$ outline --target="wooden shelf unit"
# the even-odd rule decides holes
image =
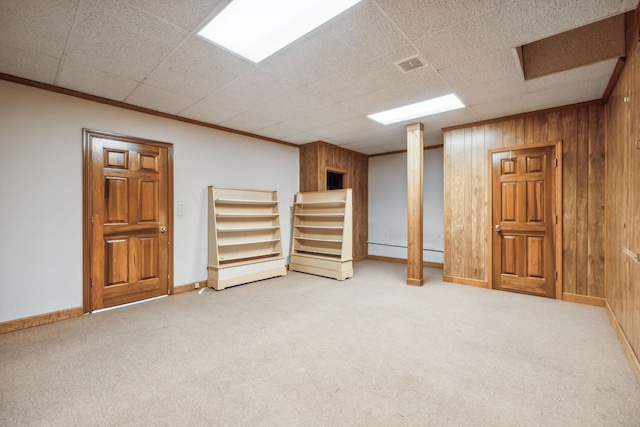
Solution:
[[[208,192],[209,206],[208,225],[209,229],[208,248],[208,273],[207,286],[219,290],[239,284],[285,275],[286,267],[282,251],[277,192],[273,191],[221,188],[210,186]]]
[[[343,280],[353,277],[352,232],[352,189],[347,189],[318,192],[301,192],[296,195],[294,207],[294,221],[291,258],[289,266],[289,270],[298,271]]]

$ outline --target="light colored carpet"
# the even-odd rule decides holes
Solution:
[[[426,284],[420,288],[405,285],[406,266],[370,260],[355,264],[355,277],[344,282],[293,272],[284,277],[217,291],[192,292],[7,334],[0,335],[0,426],[112,425],[365,426],[640,426],[640,387],[630,369],[604,309],[517,294],[442,283],[440,270],[425,269]]]

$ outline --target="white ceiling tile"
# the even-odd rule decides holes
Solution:
[[[362,148],[355,147],[349,144],[346,144],[342,145],[338,145],[342,148],[360,153],[365,154]]]
[[[146,77],[145,83],[157,87],[163,88],[171,92],[196,98],[203,98],[212,92],[255,68],[253,64],[197,36],[192,36]]]
[[[519,77],[520,73],[513,54],[510,50],[503,50],[503,51],[484,57],[460,64],[454,65],[439,72],[443,79],[456,90],[471,86],[483,85],[497,81],[506,79]]]
[[[509,49],[617,14],[619,5],[612,1],[592,0],[514,0],[460,23],[418,40],[416,46],[434,66],[438,71],[471,60],[490,55],[501,49]]]
[[[0,2],[0,44],[7,46],[48,55],[61,60],[67,38],[71,30],[78,3],[78,0],[57,0],[54,8],[49,0],[25,0],[13,1],[5,0]]]
[[[236,116],[222,123],[225,126],[250,131],[254,131],[269,126],[277,124],[304,114],[309,111],[315,110],[332,104],[332,101],[326,99],[315,94],[304,88],[302,88],[274,100],[256,107],[250,110]]]
[[[407,141],[403,142],[392,142],[384,145],[378,146],[385,152],[389,152],[406,150],[407,149],[406,142]]]
[[[297,117],[311,111],[320,109],[335,103],[312,92],[305,88],[300,88],[281,97],[262,105],[258,108],[273,111],[279,117],[281,121]]]
[[[313,133],[325,138],[331,138],[340,135],[371,131],[382,128],[383,126],[365,117],[357,117],[359,118],[352,119],[331,125],[320,129],[316,129]]]
[[[339,146],[341,144],[337,141],[332,140],[334,139],[328,138],[319,138],[320,141],[325,142],[330,144]]]
[[[379,141],[378,146],[388,146],[390,145],[401,148],[396,148],[391,151],[402,150],[407,150],[406,141],[406,135],[400,135],[394,139],[389,139],[385,141]],[[437,130],[434,135],[429,135],[425,134],[423,138],[423,146],[426,147],[443,144],[443,133],[441,130]]]
[[[502,5],[510,2],[513,0],[480,0],[483,5],[484,5],[486,9],[488,9]]]
[[[374,131],[356,132],[332,137],[339,144],[348,144],[351,146],[361,148],[387,145],[393,143],[402,143],[406,150],[407,132],[407,123],[399,123],[380,127]],[[439,126],[433,126],[424,124],[423,139],[425,145],[432,145],[441,143],[443,134]]]
[[[555,87],[569,85],[588,80],[597,79],[608,83],[618,60],[619,59],[615,58],[610,60],[602,61],[598,63],[585,66],[529,80],[525,82],[526,88],[528,93],[546,90]]]
[[[486,15],[486,19],[481,19],[477,21],[497,25],[504,40],[501,45],[508,47],[515,47],[538,40],[594,22],[619,13],[614,1],[590,0],[518,0],[495,9]]]
[[[384,134],[374,131],[369,131],[365,132],[357,132],[334,136],[325,140],[332,144],[340,146],[348,146],[352,149],[363,147],[377,146],[386,143],[391,139],[388,134]]]
[[[277,111],[268,108],[264,109],[260,107],[255,108],[232,117],[219,123],[220,125],[231,128],[252,132],[259,129],[276,124],[282,121]]]
[[[432,98],[446,95],[452,92],[451,88],[444,82],[438,74],[435,73],[424,76],[421,80],[412,81],[389,87],[361,95],[361,96],[344,101],[343,105],[365,114],[370,114],[379,112]]]
[[[151,71],[186,37],[187,33],[172,25],[154,18],[139,10],[115,0],[83,0],[78,10],[75,24],[68,43],[66,52],[70,61],[98,70],[119,75],[125,78],[140,81]]]
[[[410,40],[415,40],[443,29],[484,11],[488,8],[479,0],[432,0],[428,1],[418,0],[401,1],[397,0],[376,0],[382,8]]]
[[[216,124],[218,124],[239,114],[239,112],[222,107],[216,104],[207,103],[206,100],[201,100],[191,105],[179,112],[180,116],[200,121]]]
[[[364,141],[359,139],[355,139],[347,137],[339,137],[332,139],[335,141],[334,144],[339,146],[345,148],[358,151],[361,148],[369,146],[374,146],[375,142],[370,139]]]
[[[344,145],[348,145],[359,148],[371,146],[377,146],[385,144],[391,141],[403,140],[406,142],[406,126],[395,126],[391,125],[375,131],[357,132],[336,136],[332,138],[339,144]]]
[[[422,78],[427,75],[436,72],[433,68],[427,64],[422,68],[404,73],[393,63],[417,54],[415,50],[408,44],[398,49],[366,62],[361,63],[340,73],[315,82],[307,86],[310,90],[335,101],[339,102],[383,88]]]
[[[468,123],[476,120],[477,116],[474,110],[467,108],[460,109],[442,113],[424,118],[420,120],[425,126],[425,135],[429,132],[434,132],[434,134],[439,134],[439,131],[444,127]]]
[[[594,78],[557,87],[553,87],[544,91],[532,93],[528,95],[538,95],[539,101],[546,101],[544,105],[550,105],[547,108],[598,99],[602,97],[603,85],[606,87],[606,81],[601,78]]]
[[[402,149],[406,149],[407,133],[406,128],[408,123],[401,123],[384,126],[380,124],[373,128],[365,129],[343,133],[324,139],[328,142],[359,151],[363,151],[370,148],[388,146],[391,144],[401,144]],[[423,142],[425,146],[442,144],[443,138],[443,133],[439,124],[436,125],[431,122],[424,122]],[[460,121],[465,123],[474,121],[476,116],[474,112],[469,112],[460,117]]]
[[[498,101],[485,103],[468,107],[475,111],[479,120],[489,120],[494,118],[511,116],[511,115],[528,112],[522,109],[523,103],[515,97],[511,98],[505,98]],[[532,108],[530,111],[536,110],[538,108]]]
[[[455,92],[465,105],[474,105],[480,103],[498,100],[498,99],[511,97],[527,93],[523,78],[519,76],[480,85],[474,85],[465,87],[460,89],[454,88]]]
[[[361,154],[362,153],[368,155],[380,154],[384,152],[385,151],[378,147],[364,147],[360,149]]]
[[[608,87],[608,81],[601,81],[600,87],[597,91],[598,94],[603,95],[604,95],[605,92],[607,87]]]
[[[602,96],[602,81],[599,79],[594,79],[560,87],[554,87],[549,89],[508,98],[504,98],[496,101],[475,105],[471,107],[478,115],[478,120],[497,118],[522,113],[566,105],[598,99]]]
[[[284,103],[283,108],[288,109],[291,113],[298,114],[317,109],[330,105],[334,103],[330,100],[314,93],[305,88],[302,88],[297,90],[271,102],[270,104],[277,104]]]
[[[302,131],[311,131],[315,129],[338,123],[360,116],[360,113],[354,111],[340,104],[334,104],[297,116],[292,119],[284,121],[283,124],[295,129]]]
[[[262,69],[255,68],[210,95],[206,99],[207,102],[217,104],[223,107],[243,112],[272,100],[272,99],[279,98],[296,90],[299,86],[278,77]]]
[[[27,51],[0,44],[0,72],[48,84],[54,84],[56,76],[60,63],[59,59],[33,51]]]
[[[62,87],[89,94],[119,101],[124,101],[131,92],[136,88],[139,83],[135,81],[124,78],[118,75],[104,72],[83,67],[66,61],[61,68],[57,84]]]
[[[298,133],[297,134],[281,138],[283,141],[290,142],[296,144],[304,144],[313,142],[318,141],[322,139],[321,137],[312,133],[306,133]]]
[[[619,4],[615,1],[589,0],[519,0],[502,8],[510,16],[518,15],[522,18],[517,27],[520,31],[514,29],[510,38],[514,47],[535,41],[573,29],[615,15],[619,13]]]
[[[256,134],[277,139],[280,139],[299,134],[299,131],[284,125],[280,123],[273,125],[254,131]]]
[[[188,31],[192,31],[206,18],[210,16],[212,11],[221,10],[228,0],[192,0],[170,1],[144,0],[126,0],[126,2],[143,10],[150,14],[159,17],[180,27]]]
[[[484,14],[472,18],[462,23],[455,25],[416,41],[416,45],[437,70],[441,70],[479,58],[489,56],[499,51],[516,46],[513,41],[513,31],[518,30],[517,24],[511,22],[515,15],[510,15],[509,4],[496,8]]]
[[[614,61],[529,81],[525,84],[513,55],[513,47],[599,20],[636,7],[638,0],[366,0],[256,66],[197,37],[193,31],[207,18],[217,13],[229,0],[187,0],[180,2],[145,0],[0,0],[0,72],[57,85],[80,91],[247,132],[254,132],[298,144],[322,140],[370,153],[406,148],[406,124],[417,121],[424,124],[424,145],[442,144],[441,128],[600,98],[611,76]],[[387,126],[369,120],[365,115],[454,91],[469,107],[456,111]],[[427,67],[404,75],[392,64],[417,53],[427,60]],[[418,37],[412,44],[407,37]]]
[[[130,104],[170,114],[177,114],[188,106],[196,102],[195,99],[178,95],[150,86],[141,83],[129,96],[125,101]]]
[[[403,138],[402,133],[387,133],[371,132],[361,133],[356,133],[341,135],[333,137],[328,141],[333,144],[343,146],[348,145],[352,147],[362,147],[377,146],[389,143],[389,141],[394,141]]]
[[[519,0],[521,8],[519,12],[525,14],[530,18],[527,24],[531,25],[530,31],[537,26],[539,31],[545,34],[541,37],[547,37],[574,28],[588,24],[619,13],[619,0],[611,0],[607,1],[599,0]],[[551,15],[555,19],[548,19]]]
[[[406,40],[380,12],[371,2],[362,2],[353,7],[304,37],[263,61],[259,66],[300,85],[304,86],[321,79],[341,72],[357,64],[366,62],[384,53],[398,48],[406,44]]]

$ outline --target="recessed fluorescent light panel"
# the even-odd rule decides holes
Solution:
[[[233,0],[228,6],[208,23],[198,34],[203,37],[237,54],[257,63],[331,19],[362,0]]]
[[[417,118],[436,114],[465,107],[465,106],[455,94],[448,95],[416,103],[374,114],[366,116],[385,125],[400,122]]]

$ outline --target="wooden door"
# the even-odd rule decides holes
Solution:
[[[493,288],[550,297],[555,297],[555,236],[554,230],[557,219],[555,212],[555,175],[556,159],[554,146],[544,146],[536,148],[520,149],[492,153],[492,207],[493,229],[492,248],[493,270]]]
[[[89,311],[164,295],[169,292],[171,265],[170,247],[171,225],[169,199],[169,173],[170,145],[131,138],[85,131],[85,165],[90,175],[85,182],[85,196],[89,198],[85,208],[85,215],[90,223],[87,227],[89,242],[85,242],[85,251],[89,250],[88,261],[89,272],[85,274],[85,280],[89,280],[90,298],[85,298],[85,311]]]

